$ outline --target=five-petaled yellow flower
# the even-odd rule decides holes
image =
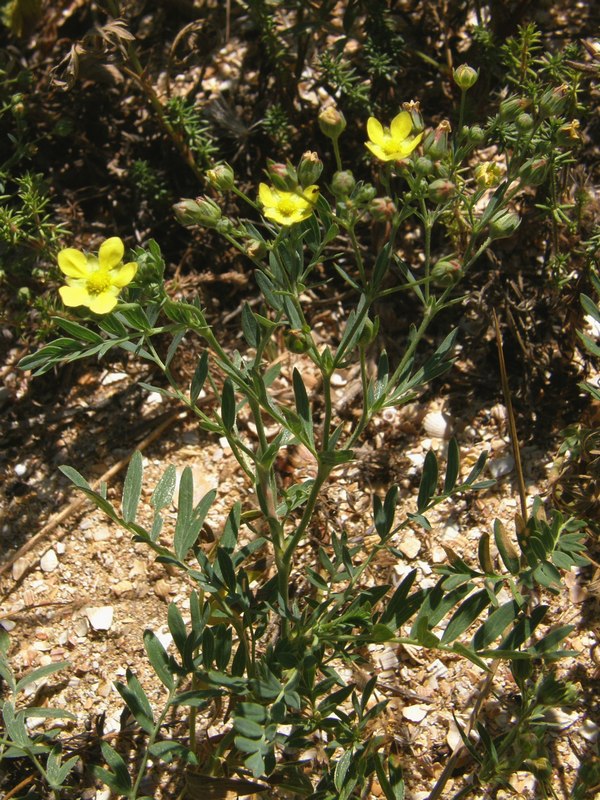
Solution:
[[[288,226],[306,219],[313,213],[314,205],[318,197],[319,189],[317,185],[311,185],[303,189],[299,187],[297,191],[287,191],[279,190],[264,183],[259,184],[259,198],[262,205],[264,216],[280,225]]]
[[[58,254],[58,266],[66,276],[66,286],[60,287],[59,292],[64,304],[71,307],[86,306],[93,312],[99,314],[109,313],[115,307],[120,290],[131,282],[137,270],[137,265],[134,261],[123,265],[124,245],[119,237],[111,237],[103,242],[99,249],[98,256],[89,255],[73,248],[62,249]]]
[[[367,124],[367,132],[370,140],[365,143],[367,148],[379,159],[383,161],[394,161],[403,159],[411,153],[418,145],[423,137],[423,132],[415,136],[410,136],[413,125],[411,116],[408,111],[403,111],[394,117],[389,128],[385,127],[374,117],[369,117]]]

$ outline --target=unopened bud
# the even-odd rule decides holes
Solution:
[[[267,174],[275,188],[282,191],[294,191],[298,186],[298,176],[296,170],[289,162],[285,164],[267,159]]]
[[[364,183],[358,187],[355,193],[354,198],[355,203],[359,206],[363,205],[367,205],[376,197],[376,189],[371,183]]]
[[[519,175],[523,183],[530,186],[539,186],[545,181],[548,171],[548,159],[541,157],[533,157],[524,162],[519,171]]]
[[[539,110],[541,115],[546,117],[557,116],[566,108],[568,97],[568,87],[564,84],[550,89],[543,93],[539,103]]]
[[[331,190],[335,197],[340,199],[348,197],[354,189],[356,182],[353,173],[349,170],[345,170],[341,171],[337,171],[333,176],[331,183]]]
[[[462,266],[459,260],[455,258],[447,257],[440,260],[432,267],[431,276],[435,283],[443,287],[450,286],[457,282],[462,275]]]
[[[310,341],[307,335],[301,330],[291,329],[284,334],[284,341],[285,345],[289,351],[298,354],[306,353],[310,346]]]
[[[207,227],[216,227],[222,215],[219,206],[213,201],[207,198],[197,198],[196,200],[187,198],[180,201],[173,206],[176,218],[183,226],[199,225],[203,225]]]
[[[346,121],[343,114],[337,108],[330,106],[322,111],[318,117],[319,127],[324,135],[333,140],[337,140],[346,128]]]
[[[491,219],[489,223],[489,235],[491,239],[497,239],[509,237],[516,231],[521,221],[519,216],[514,212],[505,210],[496,213]]]
[[[443,120],[434,131],[430,131],[426,136],[423,142],[423,148],[425,155],[433,159],[442,158],[448,151],[448,135],[451,130],[450,124],[447,120]]]
[[[207,170],[206,176],[210,186],[222,192],[230,191],[233,187],[235,182],[233,170],[229,164],[224,163],[218,164],[212,169]]]
[[[477,81],[480,72],[471,67],[465,63],[456,68],[453,72],[453,78],[458,87],[463,91],[469,90]]]
[[[316,152],[310,151],[306,151],[301,158],[297,170],[297,175],[299,183],[303,188],[316,184],[323,170],[323,164]]]
[[[417,158],[414,164],[415,173],[419,176],[426,177],[433,174],[434,168],[433,161],[432,163],[431,159],[425,156],[420,156],[422,157]]]
[[[524,131],[528,131],[532,129],[534,125],[534,120],[531,114],[524,112],[518,115],[515,121],[515,124],[519,130]]]
[[[428,191],[428,195],[431,200],[437,203],[442,203],[448,201],[455,193],[456,187],[454,183],[444,178],[440,178],[435,180],[429,184]]]
[[[485,139],[485,132],[481,127],[477,125],[467,126],[463,131],[465,135],[469,142],[476,144],[481,144]]]
[[[392,199],[386,196],[374,198],[371,203],[369,209],[374,220],[383,222],[391,220],[396,212],[396,206]]]
[[[516,96],[511,96],[501,102],[499,108],[499,116],[501,120],[507,122],[514,121],[518,115],[527,109],[529,105],[529,101],[525,98]]]
[[[420,105],[419,101],[411,101],[402,104],[402,109],[410,114],[412,123],[412,134],[418,134],[424,130],[425,124],[420,109]]]
[[[379,317],[376,317],[374,322],[367,317],[364,322],[364,325],[358,340],[360,345],[369,346],[374,342],[378,334],[380,321]]]
[[[244,247],[246,254],[252,259],[259,259],[265,255],[267,251],[265,243],[258,239],[251,238],[245,242]]]

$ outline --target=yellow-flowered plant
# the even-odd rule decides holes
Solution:
[[[109,313],[116,305],[120,291],[131,282],[137,270],[137,264],[133,262],[123,264],[124,248],[122,240],[118,237],[111,237],[103,242],[99,249],[97,257],[72,248],[63,249],[58,254],[58,265],[66,277],[66,286],[60,287],[59,292],[63,303],[68,307],[85,306],[98,315]]]
[[[497,163],[489,161],[491,162],[484,162],[477,165],[474,170],[474,173],[477,184],[481,187],[488,188],[498,185],[503,177],[503,173],[501,168]]]
[[[307,219],[313,212],[315,203],[319,194],[319,188],[315,185],[311,185],[303,189],[299,188],[295,191],[286,191],[277,189],[264,183],[259,184],[259,199],[263,207],[263,213],[265,217],[283,226],[289,226]]]
[[[396,161],[405,158],[417,147],[423,136],[423,132],[411,137],[413,123],[409,111],[403,111],[394,117],[389,128],[383,126],[375,117],[369,117],[367,124],[367,132],[370,140],[364,144],[378,159],[384,161]]]

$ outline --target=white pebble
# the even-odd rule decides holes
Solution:
[[[40,558],[40,566],[43,572],[52,572],[58,565],[58,558],[56,552],[51,548]]]
[[[95,630],[106,630],[110,629],[113,623],[114,609],[112,606],[103,606],[99,607],[89,607],[83,610],[91,626]]]
[[[21,477],[25,476],[28,470],[28,469],[27,465],[23,463],[15,464],[14,471],[17,476],[17,477]]]

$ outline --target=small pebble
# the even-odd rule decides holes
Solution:
[[[23,557],[18,557],[15,561],[12,566],[12,574],[13,580],[18,581],[25,573],[29,567],[29,562],[27,558]]]
[[[51,572],[57,568],[58,564],[58,558],[56,552],[51,548],[40,558],[40,568],[45,572]]]
[[[114,610],[112,606],[103,606],[99,607],[89,607],[83,610],[91,626],[95,630],[109,630],[113,623]]]
[[[23,463],[19,463],[15,465],[14,470],[15,474],[19,477],[23,477],[27,474],[28,469],[27,465]]]
[[[490,459],[487,464],[488,469],[493,478],[497,479],[509,474],[513,469],[515,464],[513,456],[509,454],[496,458]]]
[[[412,705],[403,708],[402,712],[402,716],[406,719],[412,722],[419,723],[426,717],[428,712],[428,708],[421,705]]]

